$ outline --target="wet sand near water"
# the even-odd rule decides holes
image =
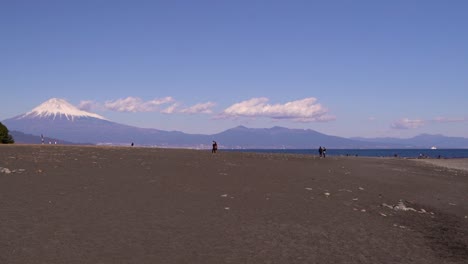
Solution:
[[[319,158],[315,156],[224,152],[148,148],[78,146],[0,145],[0,263],[301,263],[468,263],[468,172],[441,167],[414,160],[393,158],[339,157]]]

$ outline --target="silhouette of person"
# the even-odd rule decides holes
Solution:
[[[324,146],[322,150],[323,154],[324,159],[326,156],[326,149]]]
[[[132,148],[134,145],[133,141],[131,144]]]
[[[320,146],[318,150],[320,157],[324,156],[323,155],[323,148]]]
[[[217,142],[215,141],[213,141],[212,148],[212,153],[216,153],[217,151]]]

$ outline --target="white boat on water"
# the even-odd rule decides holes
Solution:
[[[438,147],[433,146],[429,149],[434,150],[438,149],[436,148]]]

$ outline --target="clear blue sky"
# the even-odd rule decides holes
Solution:
[[[113,121],[131,125],[192,133],[215,133],[239,125],[250,127],[265,127],[280,126],[311,129],[337,136],[387,136],[406,137],[426,133],[468,137],[468,1],[373,1],[224,1],[220,0],[204,1],[134,1],[0,0],[0,121],[28,111],[51,97],[64,98],[74,105],[99,114]]]

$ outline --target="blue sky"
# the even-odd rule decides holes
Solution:
[[[104,1],[46,1],[0,0],[0,87],[1,93],[0,121],[28,111],[51,97],[63,98],[83,109],[100,114],[113,121],[136,126],[207,134],[216,133],[235,126],[260,127],[280,126],[311,129],[328,134],[349,137],[357,136],[374,137],[381,136],[408,137],[423,133],[468,137],[468,1],[250,1]]]

